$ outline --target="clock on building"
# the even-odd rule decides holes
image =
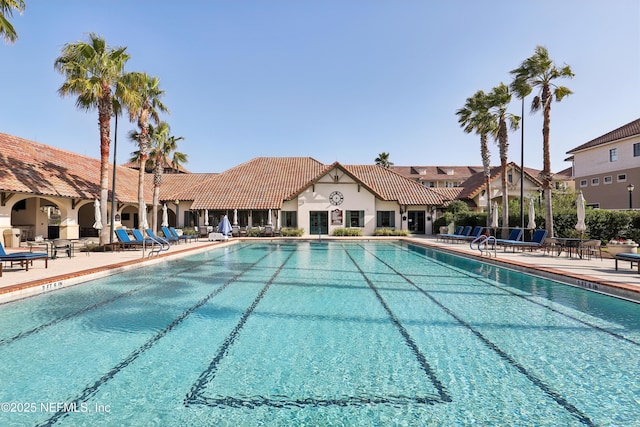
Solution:
[[[331,204],[336,206],[342,204],[344,200],[344,197],[342,193],[338,191],[334,191],[329,195],[329,200]]]

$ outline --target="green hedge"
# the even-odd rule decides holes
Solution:
[[[385,228],[379,228],[374,231],[374,235],[377,236],[408,236],[409,234],[408,230],[397,229]]]
[[[362,229],[358,228],[335,228],[333,232],[333,236],[363,236]]]
[[[286,237],[301,237],[304,233],[304,229],[298,228],[292,228],[286,227],[281,229],[281,236]]]

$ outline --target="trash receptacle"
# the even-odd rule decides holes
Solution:
[[[21,230],[16,228],[10,229],[5,229],[3,233],[4,239],[4,243],[5,247],[11,247],[16,248],[20,246],[20,238]]]

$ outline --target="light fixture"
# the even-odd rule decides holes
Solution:
[[[636,187],[632,184],[627,185],[627,189],[629,193],[629,208],[630,210],[633,209],[632,206],[632,194],[635,188]]]

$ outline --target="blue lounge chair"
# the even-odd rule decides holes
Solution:
[[[144,241],[145,243],[146,244],[151,245],[155,242],[150,238],[145,238],[141,231],[137,229],[132,229],[132,233],[134,237],[135,241]]]
[[[126,230],[122,229],[116,229],[115,232],[120,245],[122,248],[133,247],[140,247],[147,242],[143,240],[131,239],[128,234]]]
[[[469,235],[465,236],[456,237],[455,240],[470,241],[472,241],[476,239],[481,233],[484,227],[480,226],[473,227],[474,228]]]
[[[615,270],[618,270],[618,262],[619,260],[626,261],[630,262],[630,266],[632,269],[635,263],[638,269],[638,274],[640,274],[640,254],[626,253],[620,253],[615,255]]]
[[[155,234],[150,228],[147,228],[146,231],[147,235],[152,239],[165,244],[176,243],[180,240],[170,235],[165,234],[165,236],[164,237],[160,237]]]
[[[2,277],[2,262],[10,262],[12,268],[15,263],[20,263],[21,267],[25,267],[25,270],[28,271],[30,265],[33,265],[33,260],[38,259],[45,259],[45,268],[48,268],[48,253],[44,252],[17,252],[8,254],[5,250],[1,242],[0,243],[0,277]]]
[[[537,229],[534,233],[530,241],[514,241],[510,243],[503,243],[504,247],[512,247],[515,252],[516,247],[523,250],[527,249],[531,250],[538,249],[542,247],[548,233],[546,229]]]
[[[197,236],[193,235],[179,235],[177,231],[174,227],[162,227],[161,229],[163,233],[163,234],[172,236],[173,237],[178,238],[178,241],[191,241],[195,238],[197,238]]]
[[[499,245],[508,245],[514,242],[520,241],[522,237],[523,234],[523,230],[519,228],[514,228],[510,233],[509,237],[506,239],[496,239],[496,243]]]
[[[455,229],[454,233],[448,233],[438,234],[437,237],[442,240],[447,240],[449,237],[454,236],[460,236],[464,228],[464,226],[459,226]]]

